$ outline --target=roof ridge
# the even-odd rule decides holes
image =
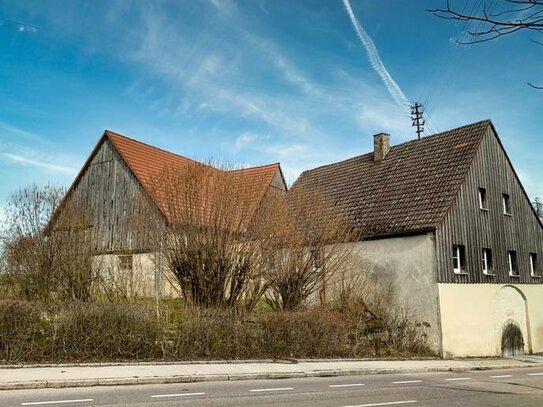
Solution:
[[[265,167],[280,166],[280,163],[278,162],[273,162],[275,163],[265,164],[261,165],[252,167],[239,168],[231,170],[227,170],[226,172],[239,172],[247,170],[263,168]]]
[[[208,164],[204,162],[193,159],[162,148],[153,145],[122,134],[116,132],[111,130],[106,129],[105,132],[106,136],[112,135],[123,138],[130,141],[168,154],[179,158],[184,159],[193,163],[198,164],[204,165],[219,171],[226,173],[260,168],[270,166],[277,166],[281,164],[278,162],[251,167],[234,169],[231,170],[218,168],[213,165]]]
[[[396,144],[390,147],[391,150],[400,147],[407,145],[411,143],[417,143],[423,140],[431,139],[445,135],[447,133],[464,129],[470,127],[474,127],[481,124],[486,123],[492,125],[491,119],[485,119],[479,121],[458,127],[450,129],[421,138],[422,139],[409,140],[399,144]],[[351,160],[359,159],[373,154],[373,152],[369,152],[344,159],[333,163],[326,164],[303,171],[300,175],[305,173],[319,169],[336,165],[347,162]]]
[[[216,167],[176,153],[150,144],[136,139],[116,132],[106,129],[105,133],[108,138],[110,134],[119,137],[123,138],[132,142],[134,142],[149,148],[163,152],[175,157],[183,159],[189,161],[193,163],[207,166],[219,171],[225,171]]]

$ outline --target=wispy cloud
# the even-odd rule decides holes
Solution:
[[[0,121],[0,132],[6,133],[4,132],[10,133],[16,136],[25,138],[32,141],[36,141],[40,142],[43,141],[43,138],[37,134],[20,128],[12,125],[3,121]]]
[[[407,110],[409,106],[409,101],[401,89],[389,73],[380,57],[377,49],[372,39],[366,32],[356,17],[353,11],[349,0],[343,0],[344,5],[354,28],[360,40],[364,46],[373,69],[378,73],[390,94],[398,105]]]
[[[74,175],[77,171],[73,168],[67,167],[36,160],[19,155],[10,153],[2,153],[1,155],[11,162],[25,166],[30,166],[40,168],[49,171],[69,175]]]

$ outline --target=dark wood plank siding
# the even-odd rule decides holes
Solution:
[[[91,221],[96,237],[96,250],[101,253],[114,253],[145,251],[145,248],[137,228],[133,224],[134,215],[140,210],[143,202],[143,189],[137,180],[108,139],[105,138],[88,164],[67,200],[68,205],[72,202],[76,202],[86,208],[91,214]]]
[[[543,283],[543,278],[530,277],[529,253],[537,253],[537,268],[541,274],[543,267],[543,229],[537,219],[491,126],[482,141],[478,152],[454,203],[441,226],[436,230],[436,241],[438,264],[438,281],[449,283],[489,283],[532,284]],[[453,272],[452,255],[452,247],[456,244],[465,246],[466,275],[458,275]],[[482,266],[482,248],[490,248],[492,252],[494,276],[483,275]],[[507,266],[507,250],[516,250],[519,277],[509,277]],[[479,187],[486,188],[488,211],[481,210],[479,203]],[[512,216],[503,214],[502,193],[509,194]]]

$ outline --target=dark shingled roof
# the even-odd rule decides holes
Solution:
[[[351,224],[367,236],[398,234],[435,229],[442,221],[452,204],[458,192],[483,137],[492,123],[487,120],[391,147],[390,151],[382,162],[374,162],[373,152],[336,163],[303,172],[291,189],[303,188],[314,193],[323,193],[334,202],[338,209],[342,211]]]

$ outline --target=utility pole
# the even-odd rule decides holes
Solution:
[[[425,121],[423,118],[423,107],[421,103],[415,102],[411,107],[411,112],[412,126],[416,128],[416,132],[419,140],[421,136],[421,134],[424,130]]]

